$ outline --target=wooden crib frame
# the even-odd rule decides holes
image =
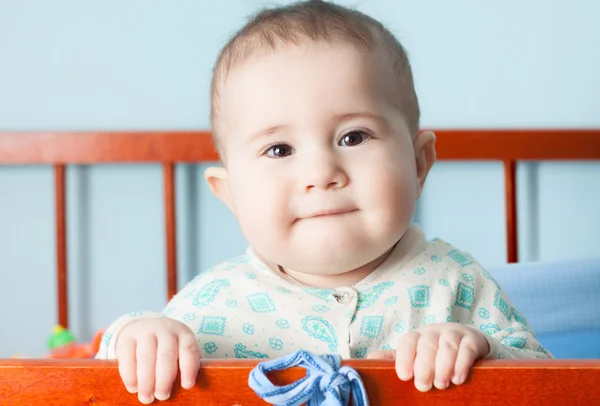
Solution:
[[[0,165],[50,165],[54,167],[55,187],[58,323],[68,327],[68,291],[65,185],[65,167],[70,164],[159,163],[163,168],[167,264],[167,299],[177,292],[177,266],[176,251],[174,166],[178,163],[197,163],[217,160],[210,133],[199,131],[147,131],[143,132],[92,132],[0,133]],[[408,403],[433,405],[465,403],[485,404],[504,403],[548,404],[556,400],[562,404],[600,404],[600,360],[520,361],[481,361],[476,364],[468,384],[442,391],[419,393],[412,384],[398,381],[391,362],[379,361],[350,360],[346,363],[356,368],[363,377],[372,405]],[[537,130],[436,130],[438,160],[479,161],[500,161],[504,164],[507,243],[507,262],[518,262],[517,239],[516,166],[519,161],[578,160],[600,160],[600,130]],[[11,360],[0,360],[0,405],[43,403],[49,405],[89,404],[124,405],[139,404],[135,395],[128,395],[119,379],[116,363],[108,361],[82,360]],[[246,405],[263,404],[247,385],[247,375],[257,361],[221,360],[205,360],[199,376],[197,387],[189,391],[177,389],[169,402],[179,404],[211,404]],[[302,371],[296,369],[275,374],[274,381],[288,381],[299,378]]]

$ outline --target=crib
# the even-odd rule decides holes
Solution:
[[[36,164],[53,165],[55,185],[56,237],[57,324],[69,326],[68,279],[65,190],[65,167],[70,164],[159,163],[163,167],[164,223],[166,234],[166,298],[172,297],[178,289],[177,280],[175,190],[175,164],[217,161],[210,133],[199,131],[139,131],[135,132],[82,132],[0,133],[0,165]],[[403,383],[397,379],[392,362],[348,359],[345,364],[355,368],[363,379],[371,404],[416,404],[438,405],[471,403],[476,404],[546,404],[556,402],[563,404],[600,404],[600,359],[563,359],[548,361],[485,360],[478,362],[466,384],[441,391],[419,393],[411,382]],[[507,252],[507,264],[519,263],[517,226],[516,167],[519,161],[574,160],[600,160],[600,130],[533,130],[436,130],[438,160],[467,161],[501,161],[504,167]],[[120,380],[116,362],[91,360],[0,359],[0,405],[28,404],[65,405],[77,404],[138,405],[137,396],[127,393]],[[172,399],[162,403],[191,404],[253,405],[265,403],[248,387],[248,374],[258,361],[250,360],[203,360],[196,387],[191,390],[181,390],[176,383]],[[270,375],[274,383],[289,383],[303,376],[302,368],[294,368]]]

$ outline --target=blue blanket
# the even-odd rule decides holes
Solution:
[[[535,331],[539,340],[556,358],[600,358],[600,259],[594,259],[510,264],[487,268],[518,309],[524,314]]]

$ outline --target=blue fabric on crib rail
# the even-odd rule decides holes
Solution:
[[[267,402],[275,405],[290,406],[300,405],[306,403],[310,406],[348,406],[351,394],[354,406],[368,406],[367,394],[359,374],[353,369],[347,366],[341,366],[341,357],[337,355],[316,355],[307,351],[301,350],[289,355],[259,363],[250,373],[248,383],[258,396]],[[305,377],[291,384],[282,387],[276,386],[267,378],[266,374],[272,371],[285,369],[299,365],[307,370]]]
[[[515,305],[527,319],[536,333],[538,339],[556,358],[600,358],[600,258],[571,260],[530,262],[487,267],[490,272]]]

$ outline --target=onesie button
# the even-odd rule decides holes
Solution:
[[[347,292],[343,292],[341,293],[335,293],[334,296],[337,302],[342,304],[347,303],[350,298],[350,294]]]
[[[340,289],[340,290],[334,293],[333,295],[337,302],[341,304],[345,304],[353,300],[353,299],[356,295],[355,291],[351,289]]]

